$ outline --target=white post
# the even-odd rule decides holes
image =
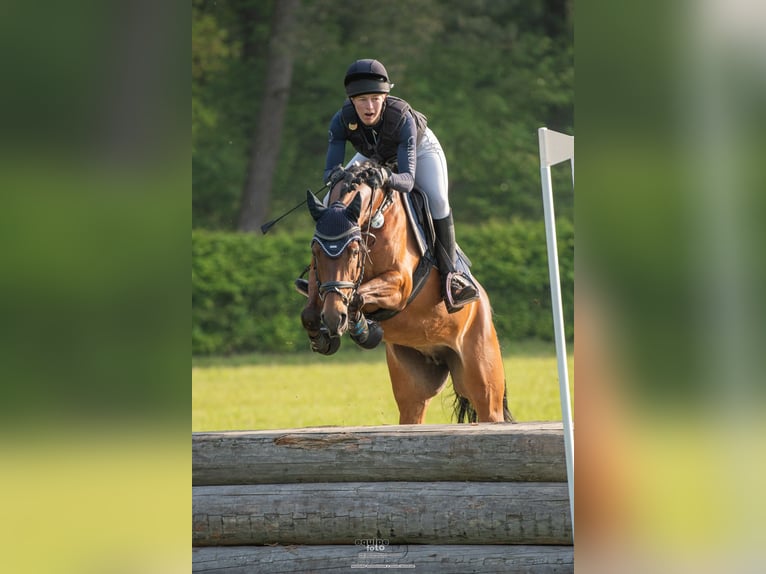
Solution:
[[[574,186],[574,137],[543,128],[538,129],[543,201],[546,233],[552,308],[557,356],[560,397],[564,435],[572,530],[574,537],[574,443],[564,327],[555,221],[550,166],[570,159],[572,168],[572,180]]]

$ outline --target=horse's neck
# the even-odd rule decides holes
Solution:
[[[403,194],[396,192],[387,193],[377,189],[375,197],[380,198],[380,202],[376,199],[370,212],[364,211],[362,228],[367,229],[368,218],[375,218],[376,214],[380,212],[382,226],[378,228],[373,227],[369,230],[376,235],[376,246],[384,244],[398,254],[396,257],[404,256],[404,252],[399,249],[406,249],[408,243],[409,229],[406,210],[404,204]]]
[[[348,205],[348,199],[350,199],[351,195],[347,193],[344,193],[344,189],[342,185],[339,184],[328,193],[324,200],[325,205],[327,206],[337,201],[340,201]],[[348,194],[348,198],[346,197]]]

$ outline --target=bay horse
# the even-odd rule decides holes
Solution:
[[[300,317],[314,351],[328,355],[338,351],[341,336],[348,331],[351,338],[362,347],[373,348],[382,340],[385,344],[387,365],[401,424],[423,424],[428,403],[442,390],[451,374],[455,397],[455,413],[459,422],[513,422],[508,406],[502,356],[493,322],[489,299],[484,289],[476,282],[481,298],[450,314],[442,299],[440,276],[431,259],[426,260],[426,278],[415,285],[415,270],[422,262],[414,228],[409,222],[402,194],[382,187],[373,164],[366,163],[349,168],[344,178],[333,186],[327,198],[327,208],[311,191],[307,192],[308,208],[316,223],[308,281],[308,301]]]

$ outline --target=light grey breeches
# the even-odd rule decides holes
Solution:
[[[415,179],[415,185],[427,195],[432,216],[435,219],[443,219],[449,215],[450,209],[448,194],[448,169],[445,155],[438,140],[433,132],[427,128],[420,143],[417,147],[416,155],[417,161]],[[358,152],[347,164],[347,168],[355,162],[363,162],[369,159]]]

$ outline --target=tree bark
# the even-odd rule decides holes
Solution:
[[[462,482],[354,482],[205,486],[192,487],[192,545],[199,546],[293,544],[353,544],[356,539],[377,537],[386,539],[391,544],[520,544],[572,545],[572,535],[567,484],[542,482]]]
[[[250,232],[257,230],[266,219],[278,157],[292,75],[294,27],[300,0],[280,0],[275,3],[268,49],[268,64],[265,88],[253,141],[246,179],[241,197],[238,230]]]
[[[192,478],[194,486],[217,485],[319,482],[410,481],[523,481],[567,482],[562,423],[518,423],[511,425],[429,425],[425,428],[401,426],[365,427],[339,427],[292,430],[192,433]]]
[[[260,546],[198,547],[192,549],[192,572],[219,574],[252,574],[259,571],[273,574],[350,572],[352,568],[381,570],[385,569],[410,571],[414,569],[419,574],[464,574],[468,572],[479,572],[483,574],[506,574],[510,572],[523,572],[529,574],[572,574],[574,570],[574,546],[511,545],[396,545],[367,549],[366,545],[346,545],[300,546]]]

